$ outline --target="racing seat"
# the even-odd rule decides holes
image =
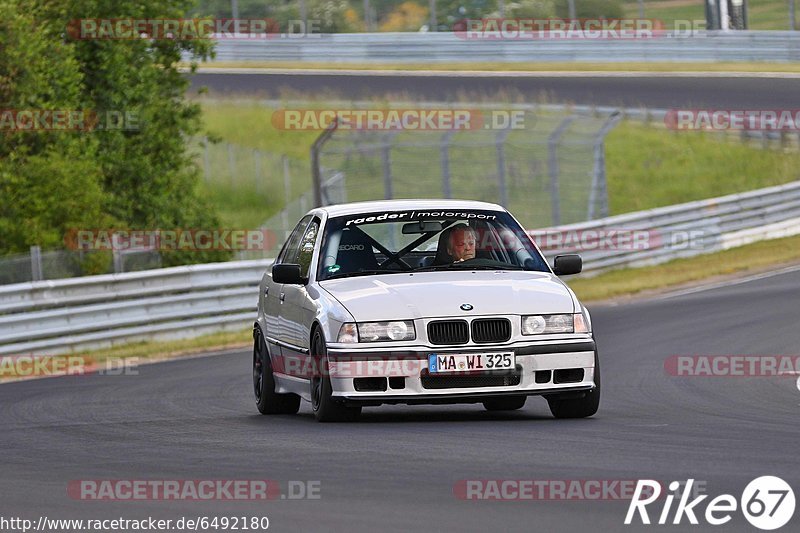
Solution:
[[[340,267],[339,272],[343,273],[358,272],[362,270],[373,270],[378,268],[378,263],[369,240],[365,234],[359,230],[349,229],[343,229],[337,254],[337,263]]]
[[[434,265],[443,265],[452,263],[454,261],[452,257],[447,251],[447,247],[452,229],[452,228],[447,228],[440,233],[436,253],[431,264]]]

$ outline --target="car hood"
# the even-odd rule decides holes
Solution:
[[[574,312],[574,304],[569,290],[552,274],[542,272],[516,271],[480,271],[454,272],[450,271],[407,274],[389,274],[348,278],[324,281],[319,284],[345,306],[357,321],[410,319],[439,317],[511,314],[549,314]],[[468,312],[460,309],[461,304],[470,304],[474,308]]]

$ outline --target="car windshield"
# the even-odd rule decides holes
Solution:
[[[374,275],[406,272],[467,270],[524,270],[548,272],[549,268],[524,231],[510,215],[503,211],[475,210],[442,211],[428,210],[408,210],[389,212],[374,212],[330,218],[325,227],[317,276],[319,280],[365,275]]]

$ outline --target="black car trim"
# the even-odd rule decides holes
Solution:
[[[425,360],[430,353],[444,354],[448,353],[459,354],[482,353],[489,351],[512,351],[517,355],[539,355],[546,354],[596,351],[596,345],[595,341],[584,341],[582,342],[515,347],[515,346],[496,346],[486,345],[466,348],[450,347],[443,348],[431,347],[422,347],[412,350],[406,350],[402,351],[396,350],[369,352],[358,350],[328,349],[328,356],[346,356],[352,360],[365,359],[406,358],[413,358]]]
[[[306,348],[302,348],[270,337],[266,337],[266,340],[272,344],[274,344],[282,348],[286,348],[293,351],[303,354],[308,354],[310,350]]]
[[[352,396],[337,395],[333,397],[351,404],[356,404],[362,402],[378,402],[385,403],[389,402],[404,403],[435,403],[435,400],[443,400],[443,403],[457,403],[461,401],[465,403],[479,403],[488,397],[509,396],[533,396],[590,391],[596,387],[592,385],[580,385],[582,386],[564,387],[536,390],[514,389],[501,391],[483,392],[470,392],[439,394],[380,395],[368,396],[364,395]]]

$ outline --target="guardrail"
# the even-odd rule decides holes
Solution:
[[[137,272],[0,286],[0,354],[39,353],[58,353],[80,348],[98,348],[131,341],[189,337],[226,329],[245,329],[254,320],[257,303],[257,287],[263,273],[273,260],[254,260],[178,267]]]
[[[274,61],[326,63],[421,63],[476,62],[506,63],[521,62],[737,62],[763,61],[768,62],[791,62],[800,60],[800,32],[780,31],[708,31],[692,35],[672,32],[648,39],[514,39],[496,40],[468,39],[451,32],[429,33],[392,33],[314,34],[292,38],[218,40],[216,47],[216,61]]]
[[[789,184],[715,198],[609,217],[602,219],[529,232],[539,244],[548,260],[561,253],[575,252],[581,254],[587,276],[611,269],[652,265],[676,259],[720,251],[762,240],[800,234],[800,180]]]
[[[264,271],[273,261],[268,259],[176,267],[138,272],[0,286],[0,355],[56,353],[148,339],[190,337],[224,329],[245,329],[254,321],[257,302],[257,286]],[[800,234],[800,185],[800,181],[755,191],[610,217],[590,222],[533,231],[548,258],[573,250],[583,254],[586,276],[614,268],[642,266],[721,250],[765,239]],[[558,246],[547,246],[552,235],[559,239]],[[619,234],[610,237],[611,232],[622,232],[625,244],[621,245]],[[637,245],[635,235],[643,235]]]

